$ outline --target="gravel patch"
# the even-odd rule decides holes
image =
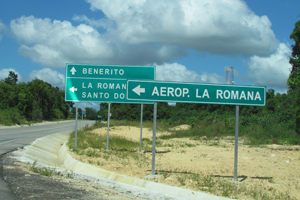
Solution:
[[[14,158],[14,153],[12,152],[0,157],[1,173],[2,177],[8,184],[14,194],[16,199],[122,199],[127,200],[135,199],[139,200],[144,199],[155,199],[159,200],[166,199],[184,199],[169,196],[142,188],[116,182],[110,180],[97,177],[92,177],[81,174],[74,173],[69,170],[44,165],[37,163],[34,167],[43,168],[47,168],[56,172],[54,176],[43,176],[28,170],[32,164],[26,163],[25,164],[19,161]]]

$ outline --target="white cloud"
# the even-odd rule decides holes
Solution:
[[[55,20],[52,22],[49,18],[41,19],[32,17],[34,16],[26,17],[22,17],[11,21],[10,26],[12,31],[22,44],[19,49],[19,53],[24,56],[30,57],[34,61],[47,66],[58,67],[65,67],[65,62],[84,62],[88,60],[95,60],[95,58],[102,59],[111,58],[114,54],[113,46],[107,41],[93,28],[85,24],[81,24],[75,28],[69,21],[61,21]]]
[[[21,74],[14,69],[12,68],[3,68],[5,69],[1,69],[0,72],[0,80],[3,80],[8,77],[9,73],[9,71],[13,71],[14,73],[18,75],[18,82],[21,82],[22,78]]]
[[[1,34],[6,28],[7,27],[3,24],[1,18],[0,21],[0,42],[3,37],[3,35]]]
[[[34,61],[43,65],[53,67],[65,67],[65,63],[83,63],[106,64],[146,64],[154,62],[162,62],[176,56],[184,55],[184,52],[175,46],[165,46],[158,44],[144,44],[134,45],[121,42],[111,34],[100,34],[97,30],[90,26],[85,24],[81,24],[77,26],[73,26],[70,22],[56,20],[52,21],[48,18],[42,19],[31,16],[27,17],[23,16],[22,17],[11,21],[10,26],[13,33],[22,45],[19,49],[19,54],[30,58]]]
[[[32,71],[29,75],[29,79],[32,80],[36,78],[37,78],[46,82],[50,83],[53,87],[57,87],[61,88],[61,89],[65,87],[65,76],[54,70],[47,68],[42,69],[37,71],[37,70]]]
[[[85,23],[93,27],[101,27],[105,29],[110,29],[114,28],[115,25],[113,21],[106,18],[100,19],[98,20],[90,19],[85,15],[75,15],[72,19],[72,20]]]
[[[223,82],[223,78],[218,75],[214,73],[212,74],[204,73],[200,75],[193,71],[188,70],[186,67],[180,64],[176,63],[168,64],[170,63],[165,63],[162,65],[156,65],[156,80],[171,81],[192,82],[200,82],[215,83],[219,83]]]
[[[82,109],[84,109],[88,107],[91,108],[96,109],[94,110],[99,111],[100,107],[100,103],[102,102],[93,103],[95,102],[79,102],[78,107]],[[75,104],[72,106],[76,108],[76,104]]]
[[[281,43],[274,54],[273,54],[268,57],[262,57],[254,56],[250,58],[248,75],[251,81],[255,84],[280,89],[286,89],[287,82],[292,66],[288,63],[291,55],[291,50],[285,43]]]
[[[278,43],[271,28],[271,23],[267,16],[258,16],[252,11],[248,7],[244,1],[240,0],[161,0],[157,1],[149,0],[116,0],[112,2],[104,0],[85,0],[91,4],[91,10],[100,10],[105,14],[107,18],[115,22],[117,28],[111,28],[110,32],[116,34],[122,42],[134,44],[149,43],[159,43],[165,45],[173,45],[190,48],[214,54],[219,54],[236,55],[240,54],[248,56],[256,55],[265,56],[269,55],[276,50]]]
[[[75,26],[69,21],[52,20],[48,18],[43,19],[32,16],[27,17],[23,16],[10,22],[12,32],[20,43],[19,54],[28,57],[35,62],[47,67],[64,67],[66,63],[116,64],[141,65],[152,63],[161,64],[187,55],[186,50],[190,48],[203,52],[208,52],[214,54],[236,55],[240,54],[248,56],[268,56],[276,50],[278,43],[271,28],[271,23],[267,16],[258,16],[253,13],[242,0],[175,0],[171,1],[167,0],[155,1],[151,0],[118,0],[111,2],[100,0],[87,0],[91,5],[92,10],[100,9],[107,17],[97,20],[88,18],[84,15],[76,15],[72,19],[83,24]],[[98,32],[100,26],[102,34]]]

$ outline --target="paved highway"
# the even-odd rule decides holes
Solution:
[[[38,138],[48,135],[60,132],[71,130],[75,130],[75,121],[63,121],[65,122],[54,123],[50,123],[46,124],[27,127],[0,127],[0,155],[4,154],[8,152],[12,151],[30,144]],[[14,199],[14,197],[6,183],[3,179],[1,174],[0,183],[0,193],[1,199]],[[82,127],[87,124],[91,124],[95,121],[87,121],[78,121],[78,127]]]

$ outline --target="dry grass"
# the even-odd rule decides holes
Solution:
[[[238,174],[247,176],[242,185],[228,182],[233,179],[226,176],[233,176],[234,137],[230,136],[222,138],[217,138],[209,139],[204,136],[198,140],[194,140],[190,138],[178,138],[162,139],[164,135],[172,135],[172,132],[162,131],[157,132],[156,164],[155,168],[159,174],[164,175],[159,181],[160,183],[203,191],[213,194],[232,198],[243,199],[297,199],[300,195],[300,170],[298,166],[300,165],[299,148],[289,146],[273,145],[257,147],[251,147],[244,145],[240,138],[239,155],[239,161]],[[143,129],[143,154],[138,154],[139,146],[139,139],[140,129],[133,126],[113,126],[110,130],[110,144],[115,138],[120,137],[119,146],[128,143],[132,144],[132,148],[129,147],[116,149],[109,152],[105,151],[106,143],[104,142],[102,148],[97,148],[91,147],[80,149],[76,152],[70,151],[71,155],[76,159],[89,164],[117,173],[135,177],[142,178],[151,173],[151,168],[152,130],[149,128]],[[86,133],[93,138],[106,137],[107,132],[107,128],[99,128]],[[177,130],[187,129],[188,125],[171,129],[173,132]],[[273,177],[268,179],[258,179],[254,177]],[[214,177],[219,174],[221,177]]]

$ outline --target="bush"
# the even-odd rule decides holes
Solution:
[[[10,125],[19,124],[19,125],[24,121],[24,117],[19,110],[20,109],[14,108],[10,108],[8,109],[4,109],[0,110],[0,123],[1,123],[5,125]]]

